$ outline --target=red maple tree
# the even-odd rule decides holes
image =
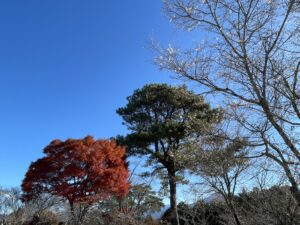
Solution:
[[[128,166],[125,159],[125,148],[116,144],[114,140],[94,140],[92,136],[88,136],[83,139],[69,139],[65,141],[55,140],[50,143],[44,150],[45,156],[32,163],[29,168],[22,183],[23,197],[25,201],[29,201],[34,198],[43,193],[48,193],[65,198],[69,203],[72,209],[74,203],[85,203],[90,204],[101,199],[105,199],[112,195],[120,198],[126,196],[129,190],[128,173]]]

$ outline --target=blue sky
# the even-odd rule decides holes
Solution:
[[[28,167],[31,162],[42,156],[42,150],[52,139],[80,138],[89,134],[97,138],[107,138],[127,132],[115,110],[126,103],[126,97],[131,94],[133,90],[151,82],[164,82],[175,83],[168,75],[159,71],[152,63],[152,53],[145,47],[152,34],[164,43],[169,40],[182,41],[180,34],[168,21],[162,11],[162,1],[158,0],[105,1],[93,0],[86,1],[72,0],[53,0],[49,1],[31,0],[26,1],[18,0],[0,1],[0,128],[0,186],[16,186],[20,184]]]

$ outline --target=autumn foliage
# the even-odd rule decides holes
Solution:
[[[48,193],[65,198],[71,205],[74,203],[92,203],[98,200],[107,198],[112,195],[119,197],[125,196],[128,192],[129,187],[128,176],[128,166],[125,160],[125,148],[116,144],[114,140],[95,140],[90,135],[83,139],[69,139],[65,141],[55,140],[50,143],[44,150],[45,156],[32,163],[29,168],[22,183],[22,188],[24,193],[23,197],[25,201],[29,201],[42,193]]]

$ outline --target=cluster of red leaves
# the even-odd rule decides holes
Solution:
[[[122,198],[127,194],[129,189],[128,174],[128,166],[125,159],[125,148],[116,144],[114,140],[95,140],[90,135],[83,139],[69,139],[65,141],[55,140],[50,143],[44,150],[46,156],[32,163],[29,168],[22,183],[23,197],[26,202],[43,193],[48,193],[65,198],[71,203],[79,202],[92,203],[101,199],[107,198],[111,195]]]

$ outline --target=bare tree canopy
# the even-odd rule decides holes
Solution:
[[[300,93],[299,79],[300,57],[299,34],[299,21],[300,9],[299,1],[293,0],[206,0],[202,1],[190,0],[166,0],[164,5],[166,13],[175,24],[184,29],[209,33],[208,39],[200,42],[194,49],[182,50],[170,46],[166,49],[158,48],[159,54],[155,61],[160,68],[175,71],[179,78],[200,84],[208,94],[219,95],[218,100],[222,100],[227,107],[230,118],[235,120],[234,125],[243,128],[243,134],[252,146],[258,146],[251,152],[257,156],[265,156],[275,161],[284,171],[292,187],[291,189],[299,204],[300,200],[298,185],[299,181],[299,174],[298,169],[300,161],[299,141],[300,111],[299,107]]]

